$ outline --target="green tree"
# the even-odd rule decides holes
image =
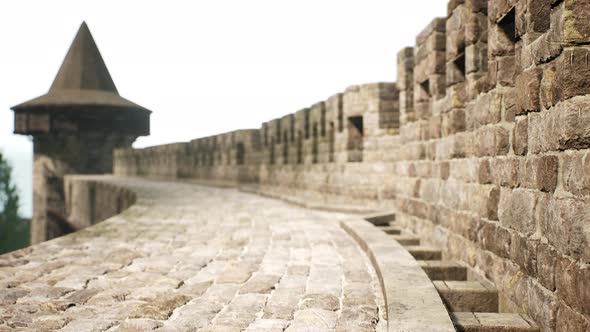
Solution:
[[[29,222],[20,218],[18,213],[19,205],[19,198],[17,186],[13,184],[12,177],[12,167],[0,152],[0,254],[12,251],[29,245]]]

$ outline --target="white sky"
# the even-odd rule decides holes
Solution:
[[[22,214],[31,216],[32,145],[29,137],[13,135],[13,116],[10,107],[47,92],[82,21],[86,20],[121,95],[153,111],[151,118],[151,136],[138,139],[134,146],[139,147],[181,141],[242,128],[258,128],[262,122],[296,111],[344,90],[347,86],[378,81],[396,81],[396,54],[402,47],[414,45],[415,37],[434,17],[446,15],[446,0],[417,0],[411,1],[377,0],[287,0],[145,1],[20,0],[1,2],[0,8],[0,148],[13,164],[17,183],[22,193]]]

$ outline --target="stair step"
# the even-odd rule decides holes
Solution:
[[[418,246],[420,243],[420,239],[417,237],[409,235],[392,235],[390,236],[400,244],[406,246]]]
[[[458,263],[454,261],[438,261],[440,260],[432,261],[424,260],[419,262],[419,264],[426,273],[431,280],[454,281],[465,281],[467,278],[467,268]]]
[[[425,246],[405,246],[406,250],[408,250],[411,255],[417,260],[442,260],[442,254],[441,250],[433,247]]]
[[[521,315],[512,313],[484,313],[462,312],[454,312],[450,314],[454,324],[458,332],[483,332],[492,331],[515,332],[540,332],[539,328],[533,324],[529,323],[530,319],[528,320],[522,317]]]
[[[438,292],[450,311],[459,312],[486,312],[491,313],[498,312],[498,293],[496,289],[485,285],[478,281],[432,281]]]
[[[401,234],[401,228],[400,228],[396,226],[387,226],[385,227],[380,227],[381,230],[390,235],[397,235]]]
[[[382,212],[380,213],[379,213],[367,216],[364,217],[365,220],[375,225],[376,226],[389,226],[390,222],[396,221],[395,220],[395,213],[393,212]]]

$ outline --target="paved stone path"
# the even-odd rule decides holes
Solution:
[[[74,234],[0,257],[0,330],[47,331],[250,331],[385,331],[384,306],[378,281],[369,261],[359,247],[338,225],[338,220],[347,215],[307,210],[278,201],[227,189],[211,188],[188,184],[127,179],[110,179],[137,191],[138,203],[120,215]]]

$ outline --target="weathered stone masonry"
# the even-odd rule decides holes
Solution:
[[[133,150],[117,150],[114,155],[115,173],[120,175],[180,178],[258,186],[259,192],[281,196],[294,196],[326,205],[356,205],[374,209],[395,208],[399,222],[409,230],[443,248],[445,258],[462,260],[495,283],[499,290],[501,311],[523,312],[532,317],[545,331],[576,330],[583,331],[590,326],[590,32],[590,1],[586,0],[454,0],[449,2],[447,18],[436,18],[416,37],[416,46],[399,51],[397,83],[381,83],[355,86],[310,107],[263,124],[260,130],[239,131],[177,144]]]

